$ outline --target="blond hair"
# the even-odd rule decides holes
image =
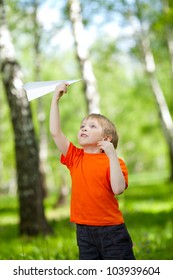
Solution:
[[[103,129],[103,137],[110,137],[111,139],[112,144],[113,144],[115,149],[117,148],[118,142],[118,136],[117,131],[115,126],[109,119],[104,116],[100,114],[92,113],[85,117],[84,120],[92,119],[96,119]]]

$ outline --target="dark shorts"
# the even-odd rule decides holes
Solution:
[[[124,223],[123,224],[110,226],[93,226],[81,225],[77,224],[77,242],[79,249],[79,259],[82,260],[134,260],[135,258],[132,247],[132,243],[131,238]]]

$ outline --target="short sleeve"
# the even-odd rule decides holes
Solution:
[[[60,160],[61,163],[67,166],[68,170],[69,169],[73,166],[75,161],[76,161],[82,152],[82,149],[80,149],[73,145],[74,144],[70,142],[70,144],[66,155],[65,157],[62,153]]]
[[[66,156],[65,157],[62,153],[60,160],[61,163],[65,165],[66,165],[69,169],[72,163],[73,148],[74,147],[72,143],[70,143]]]

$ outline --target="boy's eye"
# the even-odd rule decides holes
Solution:
[[[96,128],[97,127],[93,124],[89,126],[92,128]]]
[[[80,127],[81,129],[84,128],[84,125],[81,125]]]

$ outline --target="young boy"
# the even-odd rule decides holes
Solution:
[[[132,248],[132,242],[125,225],[123,217],[119,209],[118,203],[116,196],[124,192],[128,185],[128,172],[124,162],[117,157],[116,150],[118,140],[118,136],[114,125],[105,117],[99,114],[91,114],[83,119],[78,135],[78,141],[82,149],[77,148],[66,138],[61,129],[59,109],[59,101],[62,95],[67,92],[68,84],[64,83],[56,87],[52,100],[50,112],[50,131],[55,143],[62,154],[61,157],[61,163],[67,166],[70,172],[72,181],[71,202],[71,210],[70,221],[76,223],[77,227],[77,242],[79,249],[79,258],[82,260],[102,259],[107,260],[120,260],[127,259],[131,260],[135,259]]]

